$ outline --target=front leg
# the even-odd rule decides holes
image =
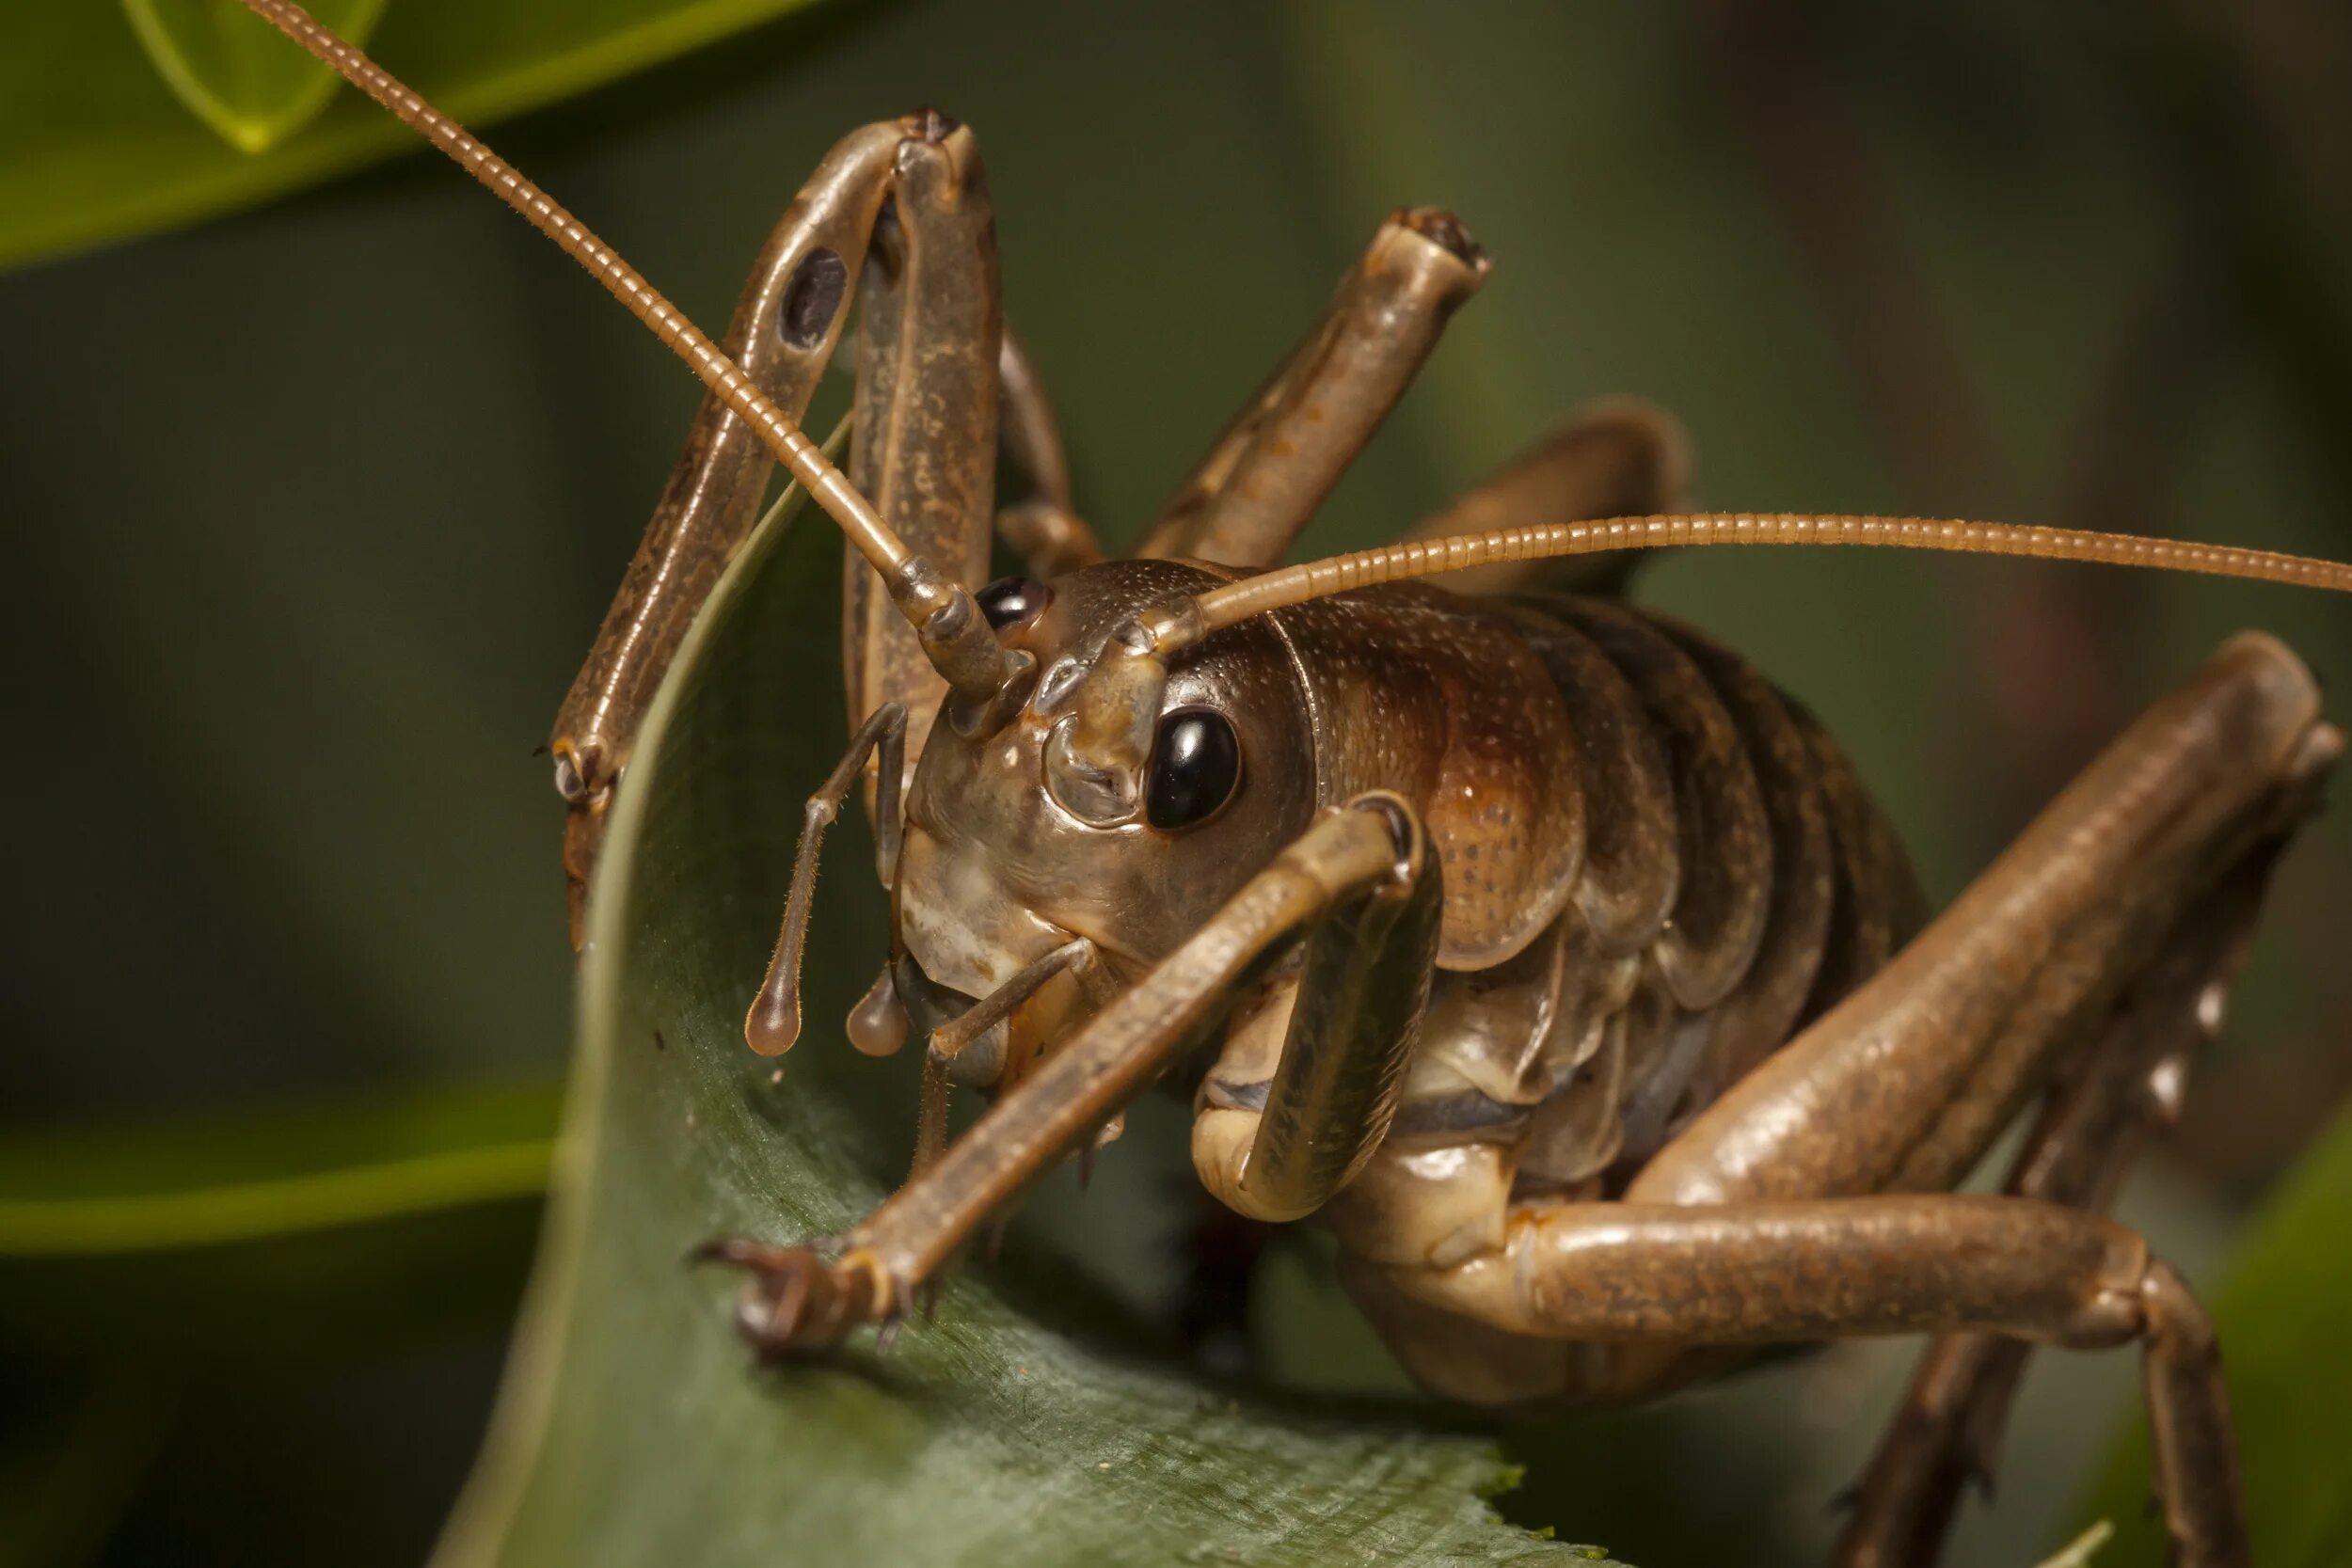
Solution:
[[[976,588],[986,579],[993,522],[1002,323],[994,223],[983,165],[973,131],[931,110],[907,120],[917,134],[896,147],[891,194],[865,267],[850,479],[906,546],[960,584]],[[852,723],[889,702],[905,708],[908,729],[904,763],[910,780],[946,687],[875,571],[853,550],[845,550],[842,628],[848,715]]]
[[[1233,1029],[1216,1065],[1202,1083],[1192,1139],[1195,1166],[1207,1191],[1237,1213],[1264,1223],[1296,1220],[1321,1208],[1359,1173],[1388,1133],[1432,990],[1441,907],[1441,877],[1419,821],[1400,802],[1391,808],[1398,839],[1406,848],[1395,876],[1333,906],[1309,936],[1296,972],[1271,982]]]
[[[1029,1071],[939,1157],[834,1245],[775,1245],[735,1241],[713,1243],[701,1256],[744,1268],[753,1275],[739,1322],[764,1354],[834,1342],[861,1323],[893,1319],[977,1229],[1060,1158],[1083,1146],[1180,1053],[1199,1040],[1284,942],[1375,889],[1411,881],[1422,856],[1420,830],[1402,800],[1374,793],[1327,812],[1220,908],[1201,928]]]
[[[801,420],[839,340],[862,276],[867,289],[853,475],[901,538],[968,586],[985,575],[999,381],[1015,406],[1014,451],[1046,498],[1065,502],[1066,463],[1031,365],[1001,334],[992,222],[971,132],[926,111],[857,130],[830,152],[771,233],[749,277],[723,346],[786,415]],[[590,655],[558,713],[551,747],[567,812],[564,857],[577,942],[587,883],[613,788],[628,763],[638,728],[691,621],[750,531],[773,460],[755,433],[714,394],[705,399]],[[936,678],[861,563],[845,589],[854,638],[850,705],[852,723],[893,700],[908,706],[912,765],[939,698]],[[883,258],[869,268],[878,235]]]
[[[750,531],[773,459],[751,428],[714,392],[706,397],[592,649],[557,714],[550,748],[567,811],[564,855],[575,946],[582,934],[586,888],[614,786],[628,763],[639,726],[691,621]],[[759,253],[723,344],[763,392],[796,421],[802,420],[846,320],[851,289],[890,184],[898,147],[911,133],[904,121],[862,127],[834,147],[787,209]]]

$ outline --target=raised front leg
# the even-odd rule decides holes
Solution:
[[[613,786],[628,765],[640,723],[686,629],[749,531],[774,460],[750,427],[715,393],[706,397],[593,647],[556,717],[550,748],[567,812],[564,851],[574,943],[580,939],[585,892]],[[723,345],[771,399],[796,421],[802,419],[839,336],[856,275],[889,188],[898,149],[914,132],[905,120],[864,126],[834,148],[786,212],[759,253]]]
[[[929,110],[908,120],[921,134],[898,144],[891,194],[866,266],[850,478],[908,546],[966,587],[985,581],[993,523],[1002,324],[993,217],[977,141],[969,128]],[[896,702],[908,715],[904,766],[910,779],[946,687],[878,576],[853,550],[845,550],[843,613],[844,669],[850,721]]]
[[[1066,506],[1067,466],[1032,366],[1001,334],[992,219],[972,133],[931,111],[864,127],[838,144],[787,209],[755,261],[723,346],[788,418],[801,420],[838,341],[862,276],[866,289],[851,470],[855,482],[902,540],[966,586],[985,577],[1000,380],[1015,408],[1011,445],[1042,496]],[[567,813],[564,854],[575,942],[580,937],[585,889],[613,788],[626,768],[644,715],[690,623],[749,531],[773,464],[771,453],[716,393],[705,400],[591,653],[558,714],[551,748]],[[844,586],[851,721],[895,700],[908,709],[911,768],[943,689],[914,637],[862,563],[853,560]]]
[[[1400,211],[1382,225],[1314,332],[1270,379],[1192,473],[1136,552],[1145,558],[1189,557],[1245,568],[1274,563],[1403,394],[1453,311],[1482,284],[1491,263],[1450,213],[1423,208]]]
[[[997,429],[997,382],[1014,387],[1016,454],[1046,495],[1069,484],[1059,438],[1025,356],[1002,345],[993,223],[972,131],[923,109],[842,137],[776,224],[739,300],[723,346],[775,404],[800,421],[842,333],[862,274],[866,289],[851,476],[902,541],[964,584],[986,577]],[[555,784],[564,798],[564,868],[576,943],[604,817],[649,704],[690,623],[749,533],[775,458],[716,392],[705,399],[584,665],[555,718]],[[945,687],[866,565],[852,556],[845,575],[845,623],[851,722],[896,700],[908,711],[908,769],[916,760]]]

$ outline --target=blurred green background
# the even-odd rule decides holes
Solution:
[[[572,1027],[553,801],[536,746],[644,520],[698,389],[546,245],[437,160],[414,154],[201,226],[40,260],[0,277],[0,502],[13,556],[0,656],[13,672],[0,1194],[143,1191],[217,1159],[303,1171],[380,1147],[393,1164],[495,1147],[508,1163],[454,1174],[466,1223],[421,1241],[375,1213],[364,1261],[252,1258],[1,1272],[0,1562],[169,1562],[420,1560],[476,1445],[530,1241],[532,1187]],[[1138,530],[1392,206],[1450,205],[1498,259],[1415,392],[1307,537],[1317,551],[1388,538],[1587,396],[1632,391],[1675,408],[1693,432],[1702,503],[1756,509],[1912,510],[2091,524],[2342,556],[2352,542],[2352,19],[2327,0],[2070,8],[1689,0],[1678,5],[842,3],[786,16],[502,126],[495,140],[707,325],[723,322],[751,253],[822,149],[850,126],[929,102],[980,131],[999,214],[1009,311],[1051,381],[1089,515],[1112,540]],[[2344,690],[2352,625],[2318,594],[1999,563],[1722,550],[1662,562],[1642,594],[1715,629],[1821,713],[1883,794],[1938,896],[1948,895],[2112,730],[2240,626],[2277,630]],[[1647,1411],[1511,1436],[1534,1474],[1506,1510],[1650,1564],[1812,1561],[1912,1351],[1863,1345]],[[2325,820],[2281,872],[2263,949],[2179,1135],[2152,1156],[2124,1210],[2207,1283],[2352,1081],[2346,832]],[[2067,1537],[2136,1380],[2123,1356],[2042,1358],[2021,1409],[1996,1508],[1969,1513],[1951,1561],[2028,1564]],[[1376,1387],[1385,1374],[1305,1258],[1281,1258],[1263,1286],[1260,1349],[1283,1377]],[[77,166],[22,94],[0,120],[19,230],[169,155],[132,137]],[[1168,1270],[1104,1211],[1167,1176],[1139,1135],[1083,1207],[1049,1192],[1040,1215],[1148,1301]],[[394,3],[377,38],[388,65],[464,58],[469,17],[511,41],[529,8]],[[241,1334],[203,1309],[227,1275],[246,1299],[332,1301]],[[56,35],[131,48],[112,8],[75,4]],[[246,1117],[228,1155],[167,1126],[200,1115]],[[40,71],[61,101],[80,87],[68,53]],[[42,6],[0,24],[40,45]],[[2352,1395],[2345,1352],[2312,1374]]]

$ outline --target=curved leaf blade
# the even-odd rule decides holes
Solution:
[[[126,1345],[182,1358],[342,1354],[499,1323],[516,1297],[550,1163],[557,1096],[544,1086],[472,1090],[203,1122],[22,1135],[0,1142],[0,1332],[12,1343],[111,1355]]]
[[[842,1050],[834,1028],[881,947],[881,901],[851,873],[863,846],[841,844],[810,945],[809,1035],[781,1068],[744,1050],[739,1023],[781,908],[802,798],[833,762],[843,726],[829,680],[838,544],[811,528],[755,536],[700,621],[656,707],[607,837],[581,972],[582,1037],[548,1233],[489,1442],[436,1558],[437,1568],[683,1561],[712,1565],[830,1561],[1091,1563],[1556,1562],[1594,1560],[1501,1523],[1482,1500],[1511,1479],[1487,1444],[1259,1396],[1200,1380],[1141,1351],[1088,1283],[1044,1267],[968,1270],[946,1283],[934,1319],[911,1323],[886,1358],[857,1347],[824,1360],[759,1370],[729,1327],[734,1280],[688,1271],[686,1250],[712,1234],[818,1235],[839,1230],[889,1190],[912,1129],[910,1081]]]
[[[184,85],[168,85],[120,9],[85,0],[20,0],[0,10],[0,266],[20,263],[206,217],[291,191],[419,145],[414,135],[358,94],[329,91],[308,127],[255,154],[241,152],[189,112]],[[479,125],[569,97],[811,4],[811,0],[572,0],[563,5],[477,4],[472,0],[407,0],[383,16],[370,47],[422,94],[467,123]],[[288,72],[312,69],[294,44],[275,36],[256,40],[281,53]]]
[[[315,116],[329,100],[341,79],[330,69],[288,47],[274,28],[244,8],[205,0],[122,0],[125,14],[155,70],[186,107],[241,153],[258,154],[283,140]],[[365,48],[387,0],[312,0],[310,12],[347,41]]]

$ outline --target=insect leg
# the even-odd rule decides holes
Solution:
[[[2217,890],[2192,910],[2134,987],[2098,1043],[2068,1067],[2006,1183],[2010,1194],[2103,1212],[2145,1133],[2173,1119],[2190,1057],[2219,1029],[2222,992],[2243,965],[2267,877],[2283,840],[2260,845]],[[2031,1348],[2022,1340],[1979,1334],[1950,1334],[1933,1340],[1857,1492],[1856,1504],[1834,1560],[1841,1568],[1884,1568],[1932,1562],[1964,1488],[1973,1480],[1989,1488],[2001,1431]]]
[[[1195,557],[1238,567],[1274,563],[1387,415],[1434,346],[1447,318],[1484,280],[1490,262],[1450,213],[1425,208],[1399,211],[1382,225],[1317,327],[1255,396],[1192,473],[1136,552],[1145,558]]]
[[[1605,398],[1576,410],[1532,447],[1437,514],[1424,518],[1405,536],[1408,542],[1518,527],[1679,511],[1687,503],[1691,461],[1688,436],[1671,414],[1633,398]],[[1591,557],[1494,564],[1456,573],[1447,580],[1448,589],[1463,593],[1496,594],[1534,590],[1609,595],[1620,594],[1632,572],[1659,552],[1627,549]]]
[[[580,938],[586,887],[612,789],[629,759],[641,721],[689,624],[750,530],[774,460],[752,429],[714,393],[705,398],[594,645],[556,717],[551,748],[567,810],[564,855],[575,945]],[[796,420],[803,417],[846,318],[851,287],[889,185],[896,148],[908,135],[902,125],[889,121],[857,130],[832,149],[763,245],[739,302],[723,345],[765,393]]]
[[[835,1340],[859,1324],[897,1315],[916,1287],[939,1273],[954,1251],[1032,1180],[1088,1141],[1178,1055],[1200,1039],[1282,943],[1365,890],[1406,879],[1421,835],[1397,798],[1375,793],[1327,813],[1229,900],[1201,928],[1031,1069],[934,1162],[847,1234],[838,1254],[740,1241],[715,1243],[705,1256],[748,1269],[753,1276],[738,1321],[763,1353]]]
[[[992,531],[998,418],[997,379],[1003,334],[993,220],[982,162],[972,130],[930,110],[906,119],[909,135],[896,147],[891,200],[879,222],[865,270],[850,478],[906,545],[966,588],[985,581]],[[850,722],[890,701],[906,707],[908,728],[905,765],[912,771],[946,689],[877,572],[853,550],[846,550],[843,581],[844,673]]]
[[[1736,1085],[1636,1173],[1626,1195],[1630,1203],[1733,1204],[1925,1189],[1955,1182],[2054,1069],[2107,1028],[2117,1005],[2193,911],[2216,909],[2238,876],[2291,831],[2342,746],[2339,734],[2317,719],[2317,695],[2301,665],[2268,638],[2234,639],[2195,681],[2145,716],[1939,923],[1859,990]],[[1473,1143],[1444,1150],[1444,1161],[1380,1158],[1337,1206],[1349,1288],[1418,1377],[1455,1397],[1486,1402],[1637,1395],[1683,1380],[1715,1362],[1665,1346],[1581,1347],[1468,1323],[1406,1296],[1398,1283],[1411,1270],[1443,1270],[1476,1256],[1502,1257],[1513,1215],[1513,1168],[1506,1148]],[[1841,828],[1850,883],[1881,880],[1880,852]]]
[[[2342,734],[2319,719],[2319,695],[2307,670],[2276,640],[2251,633],[2233,639],[2191,683],[2156,704],[2074,783],[1961,898],[1865,985],[1717,1099],[1645,1166],[1627,1190],[1629,1200],[1696,1203],[1948,1188],[1966,1173],[2058,1063],[2103,1028],[2118,997],[2185,911],[2210,893],[2254,844],[2288,830],[2342,749]]]
[[[1023,345],[1008,328],[1001,341],[998,380],[1002,403],[1004,444],[1029,481],[1032,491],[1023,501],[999,508],[995,521],[996,534],[1023,560],[1032,577],[1053,578],[1102,561],[1104,555],[1088,526],[1074,512],[1066,451],[1039,372]]]
[[[1007,327],[1000,338],[997,378],[1001,401],[1004,443],[1029,482],[1032,499],[1067,512],[1073,499],[1065,447],[1038,368],[1021,341]]]
[[[2245,1525],[2226,1394],[2209,1320],[2176,1274],[2132,1229],[2078,1210],[2009,1196],[1934,1194],[1720,1204],[1547,1203],[1514,1212],[1505,1246],[1452,1269],[1392,1269],[1397,1287],[1421,1302],[1517,1334],[1599,1343],[1601,1354],[1645,1349],[1647,1343],[1762,1344],[1961,1329],[2089,1349],[2140,1341],[2162,1505],[2182,1568],[2223,1568],[2247,1562]]]
[[[1031,577],[1048,578],[1098,563],[1107,557],[1089,526],[1072,511],[1044,499],[1033,499],[998,511],[996,521],[997,535],[1023,560]]]
[[[1263,1221],[1295,1221],[1318,1209],[1352,1179],[1386,1136],[1430,993],[1438,945],[1441,879],[1419,823],[1399,805],[1402,834],[1410,844],[1404,879],[1372,886],[1334,905],[1307,938],[1298,973],[1275,982],[1247,1021],[1233,1031],[1216,1069],[1203,1083],[1191,1142],[1196,1167],[1209,1192],[1241,1215]],[[1266,1060],[1279,1038],[1279,1056]]]

